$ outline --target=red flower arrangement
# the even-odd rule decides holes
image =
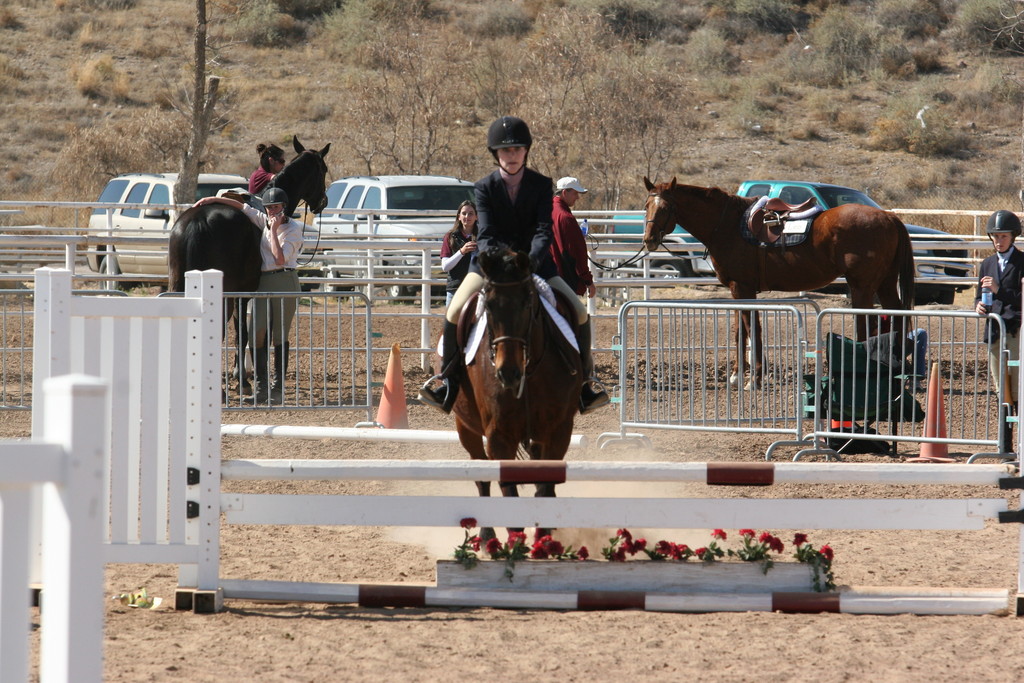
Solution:
[[[711,563],[731,556],[746,562],[760,562],[765,575],[774,564],[775,556],[783,554],[785,546],[781,539],[767,532],[759,533],[751,529],[740,529],[741,547],[735,550],[722,548],[718,543],[729,538],[722,528],[711,531],[712,540],[705,546],[693,549],[686,545],[660,540],[650,548],[645,538],[634,538],[628,529],[618,529],[615,537],[609,539],[609,545],[601,549],[602,556],[608,561],[621,562],[642,552],[652,561],[686,561],[694,557],[705,563]],[[483,548],[491,560],[506,560],[505,576],[512,580],[515,562],[528,559],[587,560],[590,553],[584,545],[576,551],[547,535],[536,538],[532,546],[526,544],[526,533],[511,531],[505,544],[493,537],[484,544],[480,537],[470,533],[478,524],[474,518],[464,518],[459,523],[465,531],[465,539],[455,550],[453,558],[468,570],[479,562],[478,552]],[[792,544],[796,550],[794,557],[797,561],[810,564],[813,569],[813,586],[816,591],[832,590],[836,587],[832,570],[834,552],[830,546],[824,545],[816,550],[809,542],[805,533],[796,533]]]
[[[460,520],[460,525],[465,531],[464,542],[455,548],[454,559],[468,569],[474,567],[479,560],[478,553],[483,543],[484,550],[492,560],[505,560],[507,567],[504,575],[512,581],[515,562],[527,559],[584,560],[589,559],[589,552],[585,546],[581,546],[578,550],[574,550],[571,546],[567,548],[560,542],[547,535],[537,537],[531,547],[526,544],[527,536],[524,532],[510,531],[505,544],[496,538],[490,538],[485,544],[478,535],[471,536],[470,531],[478,525],[474,517]]]
[[[650,549],[645,538],[634,539],[628,529],[619,529],[615,537],[609,539],[609,546],[602,549],[602,554],[608,561],[624,561],[630,556],[643,552],[649,559],[658,561],[671,560],[685,561],[694,557],[706,563],[714,562],[727,556],[750,562],[760,562],[765,575],[774,564],[772,553],[780,555],[786,550],[783,541],[768,532],[758,533],[751,529],[739,529],[743,545],[737,550],[721,548],[717,542],[727,540],[727,533],[721,529],[716,529],[711,532],[712,540],[707,546],[692,549],[684,544],[678,544],[663,540],[658,542]],[[816,591],[833,590],[835,586],[832,569],[833,551],[830,546],[824,545],[818,550],[808,543],[806,534],[797,533],[792,541],[796,549],[794,559],[812,565],[814,575],[813,582]]]

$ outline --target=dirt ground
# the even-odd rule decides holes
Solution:
[[[276,604],[229,600],[223,613],[203,616],[166,609],[142,610],[107,601],[105,627],[105,679],[109,681],[427,681],[485,675],[526,680],[676,680],[689,677],[717,681],[789,680],[844,681],[1024,681],[1024,619],[1011,616],[922,616],[794,615],[778,613],[669,614],[638,612],[557,612],[480,609],[376,609],[318,604]],[[463,535],[459,529],[422,530],[255,526],[224,526],[221,576],[229,578],[432,583],[435,559],[448,559]],[[940,586],[1006,589],[1016,595],[1020,528],[991,523],[978,532],[809,532],[812,541],[834,547],[836,581],[841,586]],[[652,449],[617,444],[602,450],[570,450],[567,460],[761,461],[770,436],[680,432],[652,432]],[[321,440],[295,440],[228,437],[223,440],[223,458],[340,458],[465,459],[459,446],[420,446]],[[773,486],[768,496],[821,498],[999,497],[997,490],[963,487],[952,493],[932,487],[804,486]],[[177,576],[174,567],[155,565],[110,565],[106,573],[107,596],[141,588],[171,604]],[[351,415],[312,411],[224,413],[225,422],[351,426]],[[309,493],[405,493],[422,491],[409,483],[309,484]],[[594,441],[601,433],[618,431],[617,412],[610,407],[577,419],[576,432]],[[409,400],[410,428],[453,429],[453,419]],[[26,436],[30,430],[28,413],[0,413],[0,437]],[[568,543],[587,543],[595,556],[609,533],[562,530],[555,536]],[[563,495],[641,495],[638,490],[598,485],[559,489]],[[765,489],[730,488],[714,497],[766,496]],[[475,494],[472,484],[432,486],[433,492]],[[410,398],[424,375],[417,369],[406,369],[406,389]],[[387,327],[381,342],[400,341],[415,334]],[[657,497],[682,492],[661,483],[642,489]],[[668,540],[692,543],[694,539],[669,531]],[[287,490],[281,485],[264,485],[256,491]],[[776,530],[787,544],[793,532]],[[1019,507],[1016,493],[1009,504]]]

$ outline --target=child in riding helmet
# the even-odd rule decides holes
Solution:
[[[492,247],[505,247],[529,254],[533,271],[563,293],[574,306],[578,324],[578,339],[585,379],[580,400],[580,412],[585,413],[607,403],[610,399],[600,386],[592,386],[593,364],[591,348],[592,330],[586,309],[570,287],[559,277],[549,249],[552,238],[552,179],[526,167],[528,154],[533,142],[529,128],[522,118],[503,116],[492,123],[488,130],[487,145],[499,168],[475,184],[476,207],[478,214],[478,251],[482,252]],[[483,278],[474,257],[469,272],[456,292],[447,310],[442,344],[443,356],[441,374],[428,380],[419,393],[419,400],[449,413],[458,394],[461,368],[456,336],[459,314],[468,298],[483,287]],[[443,383],[440,387],[431,390],[430,385],[437,378]]]
[[[213,203],[221,203],[241,210],[261,230],[260,249],[262,264],[258,292],[301,292],[297,269],[297,262],[303,246],[303,225],[287,215],[288,195],[283,189],[272,186],[263,193],[262,199],[265,213],[228,197],[209,197],[198,200],[195,206]],[[294,297],[257,298],[251,301],[249,343],[253,349],[254,371],[256,381],[254,403],[283,403],[284,384],[287,374],[289,347],[288,338],[297,303]],[[269,341],[274,345],[274,369],[272,385],[269,381]],[[273,340],[267,339],[268,329]]]

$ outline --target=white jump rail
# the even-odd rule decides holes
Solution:
[[[1007,499],[900,499],[531,498],[483,498],[472,496],[382,496],[231,493],[221,496],[227,524],[395,526],[456,526],[462,518],[473,517],[481,527],[640,528],[742,528],[757,525],[775,529],[912,530],[981,530],[987,520],[1018,521],[1023,512],[1007,512]],[[988,485],[1010,488],[1020,481],[1011,465],[937,465],[928,468],[910,464],[761,463],[467,462],[437,461],[421,462],[292,460],[234,460],[223,463],[222,480],[334,480],[497,481],[519,483],[590,481],[704,482],[710,485],[770,486],[776,483],[828,483],[914,485]],[[574,609],[641,609],[667,611],[754,610],[871,613],[966,614],[1005,613],[1010,593],[1005,589],[936,588],[848,589],[832,594],[666,595],[658,591],[530,591],[462,589],[450,587],[270,581],[221,578],[224,598],[359,604],[366,607],[461,606]],[[1018,592],[1024,593],[1020,578],[1024,570],[1024,557],[1018,549]]]
[[[42,503],[42,584],[45,595],[40,610],[39,679],[43,683],[96,682],[102,681],[103,622],[104,608],[103,592],[102,521],[103,462],[108,438],[101,427],[106,421],[108,384],[89,377],[71,375],[47,379],[42,402],[50,416],[37,440],[30,442],[0,441],[0,541],[0,678],[6,682],[30,681],[28,634],[30,630],[29,596],[30,572],[36,552],[27,523],[36,498]]]
[[[222,323],[222,277],[218,271],[188,272],[183,298],[71,296],[72,275],[68,270],[43,268],[36,271],[33,393],[45,378],[70,372],[91,372],[110,381],[109,418],[104,424],[110,439],[104,495],[110,503],[104,529],[106,562],[120,563],[162,563],[179,565],[179,585],[215,590],[219,559],[219,502],[221,398],[220,393],[220,350]],[[41,434],[51,412],[33,407],[33,435]]]
[[[459,443],[457,432],[437,430],[357,428],[275,425],[223,424],[221,428],[221,436],[237,436],[304,439],[315,440],[328,439],[366,441],[386,441],[400,443]],[[570,448],[586,449],[589,445],[588,440],[584,435],[576,434],[571,437]]]

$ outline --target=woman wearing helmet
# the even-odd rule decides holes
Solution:
[[[303,225],[286,214],[288,195],[283,189],[271,186],[263,194],[262,199],[265,213],[233,199],[222,197],[208,197],[197,201],[196,206],[212,203],[221,203],[241,210],[261,231],[260,249],[262,268],[257,292],[301,292],[297,271],[297,261],[303,246]],[[249,344],[253,350],[255,382],[254,403],[283,403],[284,382],[287,376],[289,345],[288,338],[297,303],[296,297],[254,298],[250,312]],[[274,344],[274,365],[273,382],[269,382],[269,352],[268,327]]]
[[[549,249],[552,238],[552,207],[553,195],[551,179],[527,167],[527,159],[533,141],[528,125],[519,117],[503,116],[492,123],[488,130],[487,145],[499,168],[474,184],[478,218],[478,251],[482,252],[492,247],[505,247],[529,254],[534,272],[565,294],[567,300],[574,302],[579,327],[578,338],[586,378],[593,375],[590,320],[585,308],[571,288],[559,277]],[[460,355],[456,340],[457,322],[463,306],[469,297],[483,287],[483,278],[474,257],[467,274],[447,309],[443,337],[443,357],[441,374],[428,380],[419,393],[419,400],[449,413],[458,394],[461,371]],[[580,403],[581,414],[609,402],[608,396],[601,387],[588,380],[583,386]],[[429,387],[437,379],[443,384],[435,389]]]
[[[1006,210],[998,210],[989,217],[986,230],[996,252],[982,261],[979,271],[979,279],[975,302],[975,311],[980,315],[995,314],[1003,320],[1006,336],[1004,346],[1009,355],[1009,360],[1017,360],[1019,356],[1019,333],[1021,325],[1021,279],[1024,274],[1024,253],[1014,247],[1014,240],[1021,234],[1022,228],[1020,220],[1014,213]],[[1009,382],[994,370],[999,367],[999,350],[1000,326],[990,320],[986,328],[986,340],[989,344],[990,377],[995,378],[1000,402],[1009,402],[1015,409],[1018,397],[1016,396],[1018,371],[1016,365],[1009,367]]]

